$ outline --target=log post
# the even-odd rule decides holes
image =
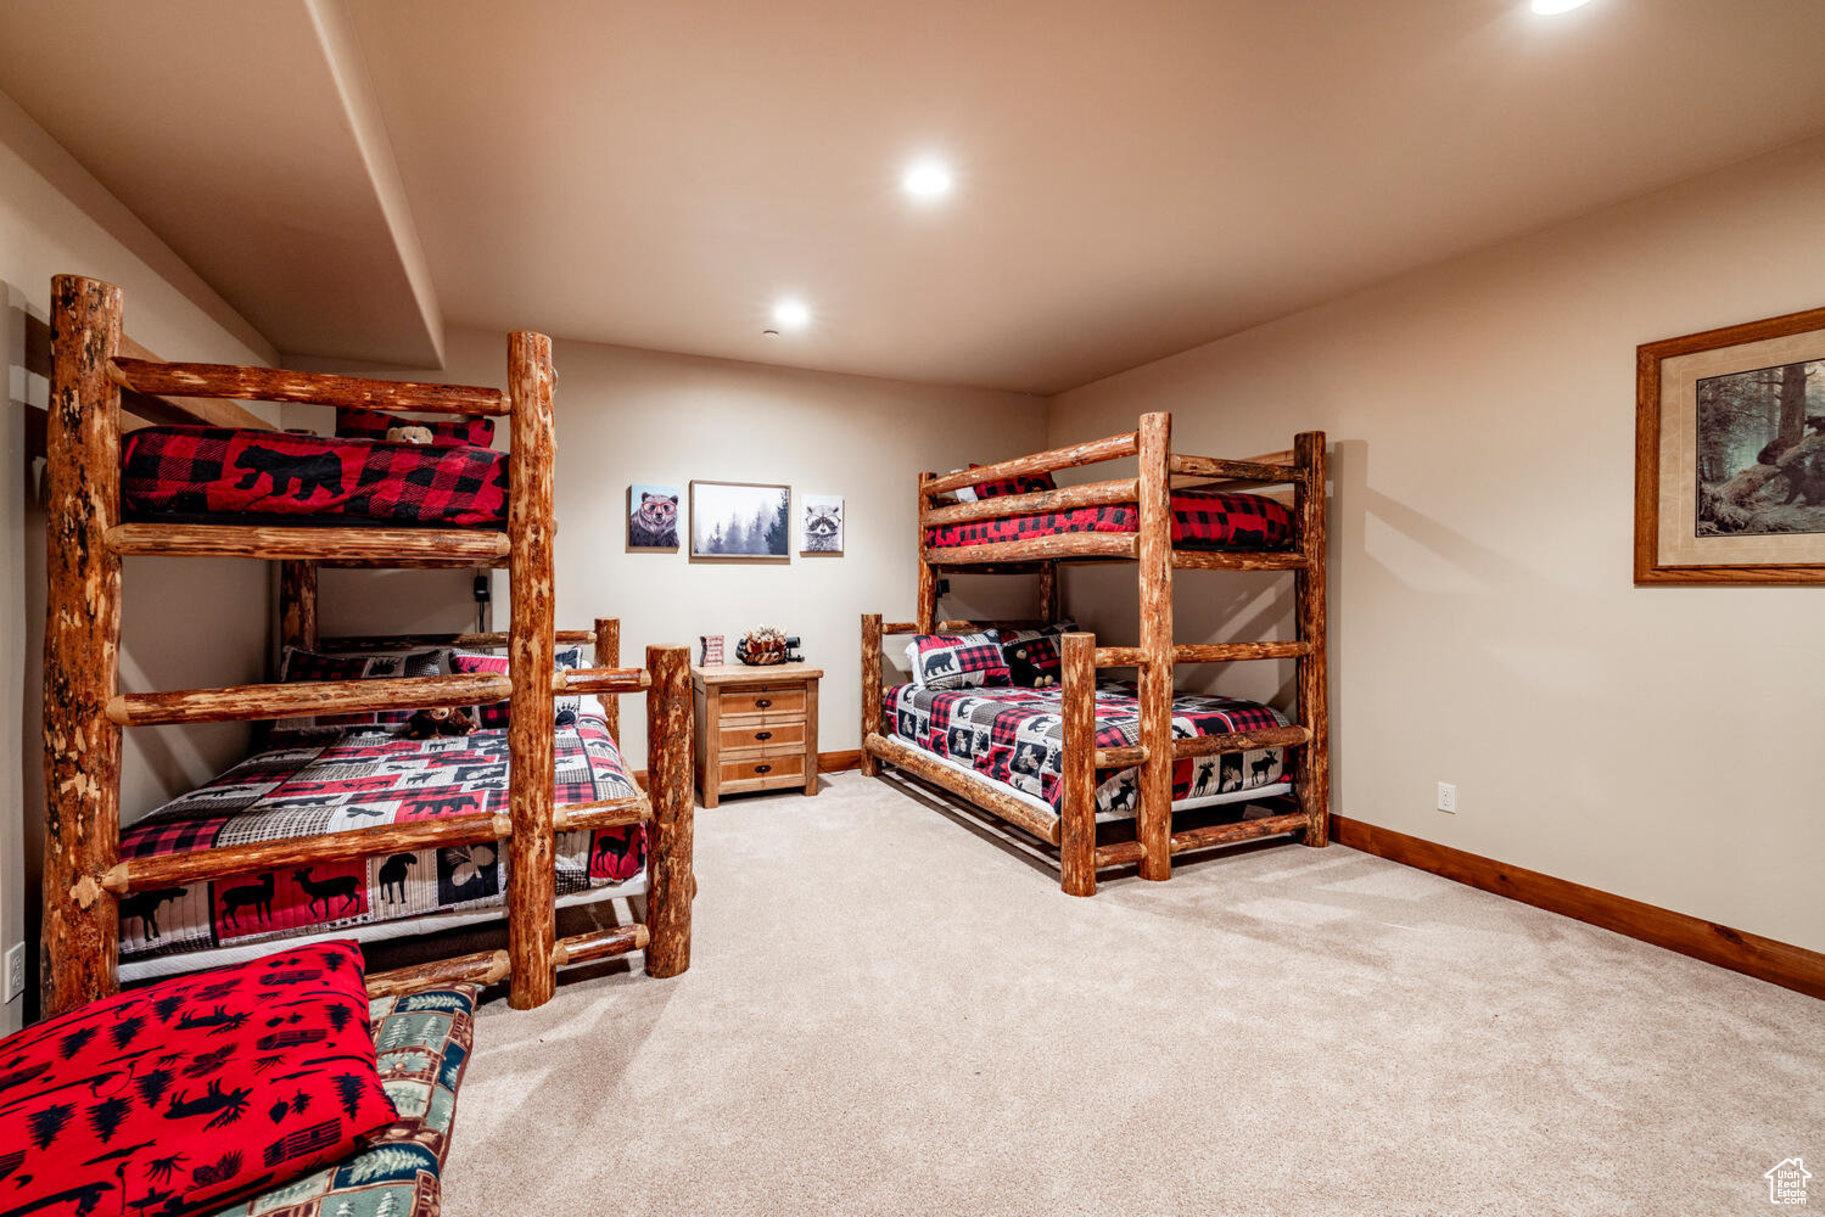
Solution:
[[[1307,820],[1303,840],[1315,848],[1327,845],[1330,790],[1328,728],[1326,566],[1327,561],[1326,506],[1326,438],[1323,432],[1299,432],[1295,445],[1296,461],[1304,476],[1296,485],[1294,506],[1299,550],[1306,560],[1295,575],[1296,610],[1299,641],[1309,646],[1309,652],[1297,660],[1297,713],[1299,724],[1310,732],[1310,741],[1298,750],[1294,771],[1294,787]]]
[[[644,960],[647,974],[657,977],[673,977],[688,969],[690,961],[691,903],[695,888],[693,865],[694,801],[692,791],[692,694],[689,647],[647,647],[646,659],[652,682],[647,697],[648,793],[653,815],[648,827],[648,864],[647,922],[651,937]]]
[[[1044,623],[1055,623],[1061,619],[1061,585],[1059,568],[1057,561],[1046,561],[1039,566],[1037,588],[1038,616]]]
[[[1145,414],[1140,419],[1138,465],[1140,488],[1138,511],[1139,644],[1148,661],[1139,672],[1139,744],[1148,749],[1148,758],[1138,769],[1136,832],[1144,853],[1138,870],[1144,880],[1167,880],[1171,872],[1170,846],[1172,785],[1173,613],[1170,482],[1171,415],[1162,412]]]
[[[120,391],[107,374],[120,342],[123,305],[120,288],[95,280],[59,275],[52,282],[52,382],[46,445],[47,568],[43,727],[46,801],[42,983],[44,1016],[55,1015],[117,991],[118,904],[98,883],[118,860],[121,731],[105,710],[117,690],[121,609],[121,563],[104,538],[120,511]]]
[[[1061,639],[1062,783],[1059,831],[1062,891],[1071,896],[1094,896],[1096,889],[1095,756],[1096,752],[1094,634],[1068,632]]]
[[[935,475],[929,472],[919,474],[915,515],[918,531],[917,547],[918,563],[918,581],[915,606],[915,620],[919,633],[934,634],[937,615],[936,610],[938,598],[936,573],[927,557],[925,513],[930,500],[926,485]]]
[[[510,1004],[519,1009],[538,1007],[555,992],[554,747],[554,713],[551,694],[555,655],[553,456],[555,445],[551,344],[544,335],[516,330],[508,338],[510,413],[509,496],[510,579],[509,672],[511,683],[509,740],[511,837],[508,893]]]
[[[618,618],[596,618],[594,624],[594,663],[597,668],[620,668],[620,622]],[[619,705],[619,698],[612,694],[601,698],[609,733],[619,747],[621,741]]]
[[[865,747],[869,736],[880,733],[882,721],[882,618],[880,614],[863,614],[861,620],[861,737],[862,744],[860,770],[864,776],[876,776],[879,771],[879,759]]]
[[[318,567],[316,563],[305,561],[285,561],[280,563],[280,647],[295,647],[303,649],[315,649],[319,643],[318,606]]]

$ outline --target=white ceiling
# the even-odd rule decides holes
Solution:
[[[894,377],[1056,392],[1423,265],[1825,131],[1825,4],[1818,0],[1599,0],[1563,18],[1535,17],[1521,0],[925,1],[921,3],[406,0],[27,4],[0,0],[0,84],[286,351],[391,358],[449,322]],[[904,162],[925,151],[953,159],[960,188],[940,205],[914,206],[895,185]],[[764,339],[769,302],[790,291],[816,312],[805,332]],[[70,25],[130,18],[126,39],[69,38]],[[69,89],[69,67],[104,65],[113,89]],[[325,295],[361,303],[336,324],[356,337],[325,333]],[[415,238],[434,289],[410,292]]]

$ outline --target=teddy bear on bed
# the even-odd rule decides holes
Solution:
[[[1012,685],[1036,688],[1045,688],[1057,684],[1057,677],[1051,672],[1042,668],[1032,655],[1037,645],[1032,642],[1024,642],[1006,649],[1005,658],[1009,669],[1010,681]]]
[[[464,710],[454,707],[435,707],[416,711],[407,722],[404,734],[411,739],[427,739],[439,736],[465,736],[477,729],[474,721]]]

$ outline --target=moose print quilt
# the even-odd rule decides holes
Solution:
[[[277,748],[255,755],[203,786],[158,809],[122,832],[121,857],[132,858],[342,831],[465,813],[505,813],[508,808],[508,738],[505,730],[420,740],[371,729],[347,732],[332,742]],[[120,940],[123,961],[330,932],[360,934],[357,928],[450,910],[484,910],[504,904],[507,858],[504,846],[487,843],[370,856],[133,893],[120,902]],[[632,796],[636,790],[602,719],[587,715],[556,729],[556,799],[562,804]],[[621,885],[644,871],[645,828],[638,826],[557,834],[557,894]]]
[[[917,747],[975,770],[978,774],[1049,804],[1055,812],[1060,808],[1063,741],[1060,688],[996,687],[938,690],[903,684],[884,693],[884,724],[891,733]],[[1174,764],[1173,785],[1175,806],[1217,801],[1220,797],[1285,781],[1283,750],[1265,749],[1253,752],[1181,759]],[[1240,699],[1180,692],[1174,699],[1173,733],[1177,738],[1230,733],[1287,725],[1288,719],[1276,709]],[[1139,741],[1138,703],[1132,682],[1103,681],[1095,692],[1098,747],[1131,746]],[[1106,818],[1132,818],[1136,806],[1136,769],[1099,771],[1097,811]]]
[[[129,432],[123,443],[123,509],[131,515],[157,514],[190,517],[230,514],[240,517],[331,517],[338,524],[371,522],[397,525],[500,526],[505,522],[507,495],[506,453],[464,445],[423,445],[252,430],[190,426],[160,426]]]

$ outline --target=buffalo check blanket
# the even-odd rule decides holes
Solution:
[[[121,857],[134,858],[349,830],[465,813],[505,813],[508,808],[508,736],[504,730],[418,741],[371,728],[345,733],[333,742],[275,748],[255,755],[205,785],[154,811],[122,833]],[[121,900],[120,949],[125,960],[272,940],[453,910],[480,910],[503,905],[506,882],[507,850],[493,843],[369,856],[136,893]],[[586,716],[556,730],[556,799],[562,804],[631,796],[636,791],[602,719]],[[557,834],[557,894],[622,884],[642,872],[645,861],[645,828],[638,826]]]
[[[907,743],[975,770],[981,776],[1042,800],[1058,811],[1061,801],[1062,723],[1059,688],[996,687],[938,691],[904,684],[884,694],[884,726]],[[1174,765],[1174,803],[1198,801],[1282,782],[1285,758],[1280,748],[1180,760]],[[1288,725],[1286,717],[1270,707],[1239,699],[1182,693],[1174,698],[1173,732],[1177,739]],[[1138,704],[1132,682],[1100,681],[1096,692],[1097,744],[1101,747],[1129,746],[1138,742]],[[1098,812],[1124,818],[1134,815],[1137,770],[1100,770],[1097,795]]]
[[[1265,551],[1289,548],[1294,537],[1291,509],[1274,498],[1251,494],[1184,490],[1171,494],[1173,546],[1188,549]],[[945,548],[1004,542],[1075,532],[1136,532],[1139,512],[1135,504],[1113,504],[941,526],[926,530],[930,547]]]
[[[506,453],[465,445],[425,445],[251,430],[189,426],[159,426],[129,433],[123,446],[123,507],[128,513],[195,516],[328,517],[331,522],[457,526],[500,525],[505,521],[507,494]]]

